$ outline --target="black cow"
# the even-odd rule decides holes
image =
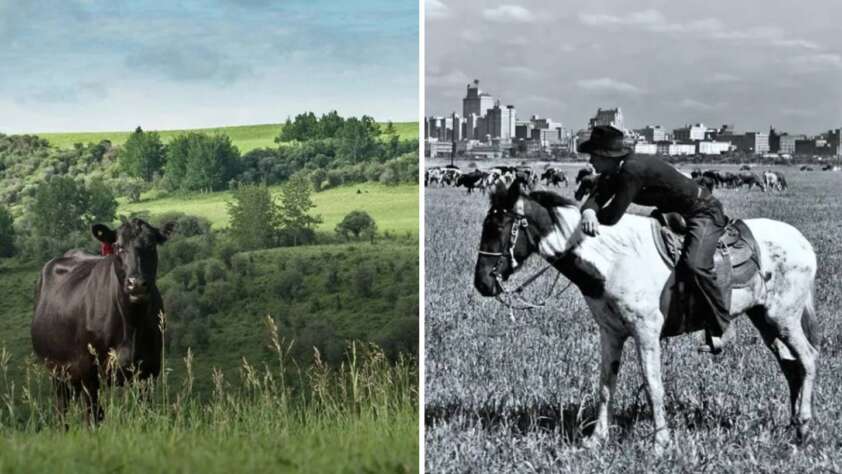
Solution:
[[[566,175],[562,170],[554,168],[549,168],[541,175],[540,179],[544,181],[546,186],[554,185],[559,187],[563,182],[567,188],[568,182]]]
[[[467,193],[470,194],[474,188],[478,188],[484,192],[488,173],[478,170],[476,170],[470,173],[463,174],[456,180],[456,187],[463,186],[467,189]]]
[[[738,182],[737,187],[747,186],[748,190],[751,190],[754,186],[758,187],[765,192],[766,190],[765,182],[762,180],[755,174],[751,172],[741,172],[738,177],[739,181]]]
[[[94,423],[102,419],[103,415],[98,403],[98,390],[101,382],[113,379],[119,384],[132,377],[140,379],[158,376],[161,366],[162,335],[159,325],[159,315],[163,310],[161,297],[156,285],[157,259],[157,245],[165,243],[174,226],[170,223],[160,231],[139,218],[124,223],[115,231],[99,223],[92,227],[93,235],[102,242],[112,244],[115,254],[103,257],[89,255],[75,249],[44,264],[37,284],[35,296],[36,305],[31,330],[34,352],[53,374],[57,390],[59,411],[63,413],[72,394],[85,395],[89,420]]]
[[[699,175],[693,178],[695,182],[705,187],[712,193],[713,193],[716,183],[714,179],[708,176]]]

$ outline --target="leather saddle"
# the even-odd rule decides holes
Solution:
[[[697,315],[695,300],[698,296],[695,291],[685,291],[683,280],[676,282],[676,266],[682,250],[686,226],[682,217],[676,214],[662,214],[656,211],[652,216],[653,237],[659,253],[666,264],[673,270],[661,294],[661,308],[666,318],[661,337],[669,337],[703,329],[705,326],[706,310],[701,308]],[[724,295],[726,305],[730,306],[731,290],[749,287],[759,273],[759,251],[756,241],[747,225],[741,220],[730,220],[727,225],[714,254],[714,264],[717,284]]]

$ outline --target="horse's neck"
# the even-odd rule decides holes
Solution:
[[[546,259],[551,261],[571,252],[598,270],[606,278],[614,265],[621,259],[633,256],[645,256],[653,245],[650,223],[644,217],[626,214],[613,226],[600,226],[598,237],[586,237],[579,226],[580,216],[578,209],[567,207],[553,208],[554,218],[554,229],[545,235],[539,246],[540,253]]]

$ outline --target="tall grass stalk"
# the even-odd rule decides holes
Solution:
[[[283,341],[272,318],[265,320],[271,348],[278,362],[258,367],[243,359],[236,383],[228,383],[230,375],[216,369],[211,372],[213,393],[204,399],[192,390],[196,379],[192,368],[198,356],[191,349],[183,359],[185,377],[177,383],[170,382],[171,370],[164,365],[157,380],[138,381],[129,369],[125,386],[102,386],[100,397],[105,421],[91,428],[83,404],[74,400],[63,419],[55,408],[55,394],[47,370],[30,360],[15,360],[0,346],[0,398],[3,404],[0,423],[0,472],[77,472],[80,452],[97,460],[80,471],[164,469],[174,472],[202,468],[204,472],[252,472],[256,470],[321,471],[365,470],[403,472],[417,471],[417,371],[414,360],[403,359],[391,364],[377,346],[354,343],[347,348],[348,362],[337,369],[326,365],[316,350],[313,367],[297,368],[289,356],[292,345]],[[101,373],[113,383],[118,380],[117,353],[109,355]],[[23,391],[7,374],[11,364],[22,364],[25,374]],[[293,386],[288,383],[291,374],[306,383]],[[166,329],[166,319],[162,314],[159,324],[163,333]],[[52,450],[52,456],[38,457],[46,450]]]

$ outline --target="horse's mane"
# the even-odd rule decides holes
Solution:
[[[534,191],[528,194],[528,197],[535,201],[542,206],[546,208],[563,207],[578,207],[578,203],[570,198],[564,197],[550,191]]]

